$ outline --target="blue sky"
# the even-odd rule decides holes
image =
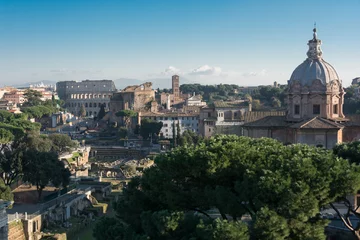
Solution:
[[[345,85],[350,85],[351,79],[360,76],[360,19],[358,15],[360,0],[337,1],[333,0],[272,1],[258,0],[84,0],[0,0],[0,85],[43,80],[69,80],[134,78],[143,80],[155,78],[169,78],[174,72],[189,80],[205,84],[230,83],[245,85],[270,84],[274,81],[286,83],[294,69],[306,58],[307,42],[312,36],[313,23],[317,22],[318,36],[323,42],[323,58],[334,66]]]

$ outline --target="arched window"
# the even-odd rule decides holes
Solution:
[[[87,108],[88,107],[88,103],[85,103],[85,107]]]
[[[93,103],[93,107],[97,107],[96,103]]]
[[[89,103],[89,107],[92,107],[92,103]]]

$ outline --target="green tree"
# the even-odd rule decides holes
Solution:
[[[118,130],[118,136],[122,139],[126,138],[128,134],[127,128],[123,127],[119,127]]]
[[[117,111],[116,116],[117,116],[122,118],[123,120],[124,125],[128,130],[131,126],[130,127],[131,123],[131,119],[137,116],[137,112],[136,112],[132,110],[122,110],[118,112]]]
[[[0,129],[3,129],[9,131],[14,136],[15,140],[22,139],[20,138],[24,137],[25,133],[24,129],[20,128],[21,127],[14,126],[10,124],[0,122]],[[6,134],[5,131],[4,133]]]
[[[55,107],[57,103],[56,102],[54,94],[52,94],[52,98],[51,101],[53,106]]]
[[[340,157],[348,160],[349,162],[353,163],[360,164],[360,141],[353,141],[355,142],[337,144],[333,149],[334,153],[335,154]]]
[[[41,124],[36,122],[32,122],[27,120],[19,119],[14,119],[10,121],[10,124],[16,127],[18,127],[28,132],[29,131],[40,131],[41,127]]]
[[[38,199],[41,199],[43,189],[47,186],[49,182],[52,182],[55,187],[58,187],[62,184],[64,188],[69,182],[70,173],[68,169],[64,166],[63,162],[58,160],[58,155],[53,152],[41,152],[34,150],[30,150],[25,152],[24,151],[23,161],[24,165],[23,167],[24,175],[23,177],[24,181],[27,181],[36,186],[38,193]]]
[[[101,217],[97,222],[95,226],[93,231],[93,235],[95,239],[102,240],[147,240],[147,238],[146,237],[137,235],[134,231],[131,230],[128,225],[122,222],[118,221],[114,218],[106,217]]]
[[[255,110],[260,110],[261,106],[261,103],[259,99],[253,99],[252,102],[252,108]]]
[[[30,131],[26,136],[24,140],[25,141],[27,150],[36,150],[40,152],[49,152],[53,148],[53,144],[51,140],[48,139],[47,135],[41,135],[39,132],[35,131]]]
[[[357,217],[360,221],[360,215],[357,211],[356,206],[353,206],[347,197],[343,197],[339,198],[337,202],[342,202],[347,209],[346,213],[342,214],[336,209],[334,205],[330,206],[336,211],[338,216],[342,221],[347,228],[360,240],[360,224],[355,225],[353,222],[348,220],[351,215]],[[349,161],[349,162],[357,165],[358,167],[360,164],[360,141],[354,141],[354,142],[338,144],[333,149],[334,154]]]
[[[140,130],[140,134],[143,138],[144,140],[148,140],[150,137],[157,138],[158,134],[159,134],[162,127],[163,127],[163,123],[161,122],[157,122],[153,120],[147,119],[142,119],[141,121]]]
[[[285,146],[274,139],[254,139],[229,135],[225,136],[219,135],[195,145],[176,148],[171,153],[159,155],[155,160],[155,166],[144,171],[142,178],[134,178],[125,190],[121,199],[115,205],[118,220],[126,224],[138,234],[147,236],[150,234],[144,223],[144,214],[152,216],[159,211],[164,215],[161,219],[166,219],[165,225],[161,225],[161,238],[150,239],[189,239],[189,234],[200,239],[199,234],[195,229],[217,229],[208,224],[218,224],[221,230],[219,235],[212,232],[213,239],[222,234],[228,234],[229,238],[224,239],[242,239],[246,239],[246,231],[253,238],[260,237],[266,239],[324,239],[324,229],[328,222],[320,218],[320,209],[328,206],[339,199],[356,192],[360,187],[360,166],[351,165],[348,161],[337,157],[330,151],[301,144]],[[194,221],[189,222],[182,217],[175,219],[170,216],[177,216],[177,212],[187,214],[196,212],[198,217],[208,221],[203,227]],[[251,215],[252,223],[245,232],[241,230],[244,226],[237,226],[237,221],[246,214]],[[218,211],[225,225],[218,223],[214,223],[207,213],[210,209]],[[180,230],[184,224],[191,228],[185,233]],[[228,221],[229,216],[233,219],[234,223]],[[152,224],[158,221],[152,217]],[[171,228],[163,228],[169,223]],[[164,210],[168,212],[166,217]]]
[[[105,105],[103,104],[101,104],[99,112],[97,118],[98,120],[102,120],[106,114],[105,109]]]
[[[32,89],[27,89],[24,94],[24,99],[25,97],[26,101],[24,104],[26,106],[34,106],[41,105],[42,101],[41,99],[42,95],[40,92]]]
[[[0,144],[8,143],[14,140],[15,136],[11,133],[12,132],[6,129],[0,128]]]
[[[176,125],[176,140],[177,144],[179,144],[181,136],[181,131],[179,122],[177,122]]]
[[[177,147],[177,142],[176,131],[176,127],[175,120],[172,125],[172,133],[173,147]]]
[[[13,199],[13,194],[9,186],[6,186],[0,179],[0,199],[7,201],[12,201]]]
[[[72,149],[78,146],[77,142],[73,141],[68,135],[64,134],[50,134],[48,137],[48,138],[52,143],[52,149],[58,153],[60,154],[65,152],[69,152]]]
[[[4,123],[8,123],[13,119],[15,118],[15,115],[5,110],[0,110],[0,122]]]
[[[0,155],[0,178],[4,181],[2,181],[5,185],[9,186],[20,177],[22,176],[23,172],[23,153],[25,149],[25,146],[23,142],[16,142],[7,145],[1,150]]]
[[[198,144],[203,141],[203,138],[199,135],[190,130],[185,130],[181,136],[178,142],[178,143],[180,146],[191,145],[189,146],[196,144],[194,145]]]
[[[30,117],[39,119],[43,117],[44,116],[49,116],[54,113],[58,111],[57,110],[55,107],[51,106],[37,105],[39,106],[36,106],[24,107],[20,109]]]
[[[224,240],[222,239],[231,240],[247,240],[249,239],[249,235],[248,230],[246,224],[240,221],[236,221],[230,222],[218,219],[217,219],[211,224],[204,225],[202,221],[197,227],[197,232],[198,230],[201,234],[200,235],[200,239],[219,240]],[[277,238],[272,238],[275,239]]]
[[[86,110],[84,104],[82,104],[80,110],[79,115],[80,113],[80,117],[85,117],[86,115]]]

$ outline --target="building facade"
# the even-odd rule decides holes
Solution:
[[[185,100],[185,105],[188,106],[206,106],[206,102],[203,102],[202,99],[201,95],[196,95],[194,91],[193,96],[190,97]]]
[[[277,139],[285,143],[301,143],[316,146],[321,146],[327,148],[331,148],[338,143],[342,143],[348,129],[352,128],[352,131],[359,132],[357,124],[346,119],[343,113],[344,96],[345,92],[340,79],[334,67],[323,59],[321,46],[322,42],[317,36],[316,29],[313,29],[313,37],[308,43],[309,48],[307,54],[307,59],[294,70],[288,83],[287,96],[287,112],[285,116],[268,116],[253,122],[248,123],[244,125],[246,135],[250,137],[268,137]]]
[[[19,105],[22,105],[26,100],[24,96],[25,90],[21,89],[16,89],[9,92],[5,92],[3,96],[3,99],[7,100]]]
[[[75,115],[80,115],[81,106],[85,107],[87,117],[88,116],[97,116],[98,113],[102,105],[105,105],[105,109],[109,109],[110,100],[113,94],[116,90],[115,83],[111,80],[85,80],[80,82],[74,81],[68,81],[58,82],[56,86],[57,91],[59,98],[65,101],[65,104],[68,111]]]
[[[199,112],[186,113],[182,112],[172,112],[162,113],[146,112],[144,113],[139,113],[139,122],[141,122],[141,119],[150,119],[159,122],[163,122],[163,126],[160,132],[160,137],[170,139],[174,138],[173,137],[174,126],[175,128],[175,134],[177,134],[177,125],[179,126],[181,135],[185,130],[189,130],[195,133],[199,133]]]
[[[242,129],[241,127],[244,123],[244,119],[245,113],[249,111],[249,107],[247,102],[242,101],[236,102],[226,102],[221,101],[215,102],[212,105],[201,108],[200,113],[199,123],[200,127],[199,133],[205,137],[209,137],[218,134],[231,134],[242,135]]]
[[[152,82],[147,82],[140,85],[129,86],[120,92],[114,93],[112,98],[110,101],[110,111],[115,113],[121,110],[127,110],[142,111],[147,109],[150,110],[150,103],[155,100],[155,92],[152,88]]]

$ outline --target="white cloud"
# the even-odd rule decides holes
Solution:
[[[218,76],[222,74],[223,73],[221,68],[219,67],[212,67],[208,65],[203,65],[203,66],[196,68],[187,73],[187,74],[192,75],[205,75],[210,76],[208,75],[214,76]]]
[[[246,77],[251,76],[263,76],[267,75],[267,70],[265,69],[260,70],[262,71],[257,72],[253,72],[243,73],[242,75]]]
[[[168,67],[164,70],[165,71],[160,74],[163,75],[167,75],[165,76],[177,74],[181,73],[180,69],[177,68],[173,66],[170,66]]]

